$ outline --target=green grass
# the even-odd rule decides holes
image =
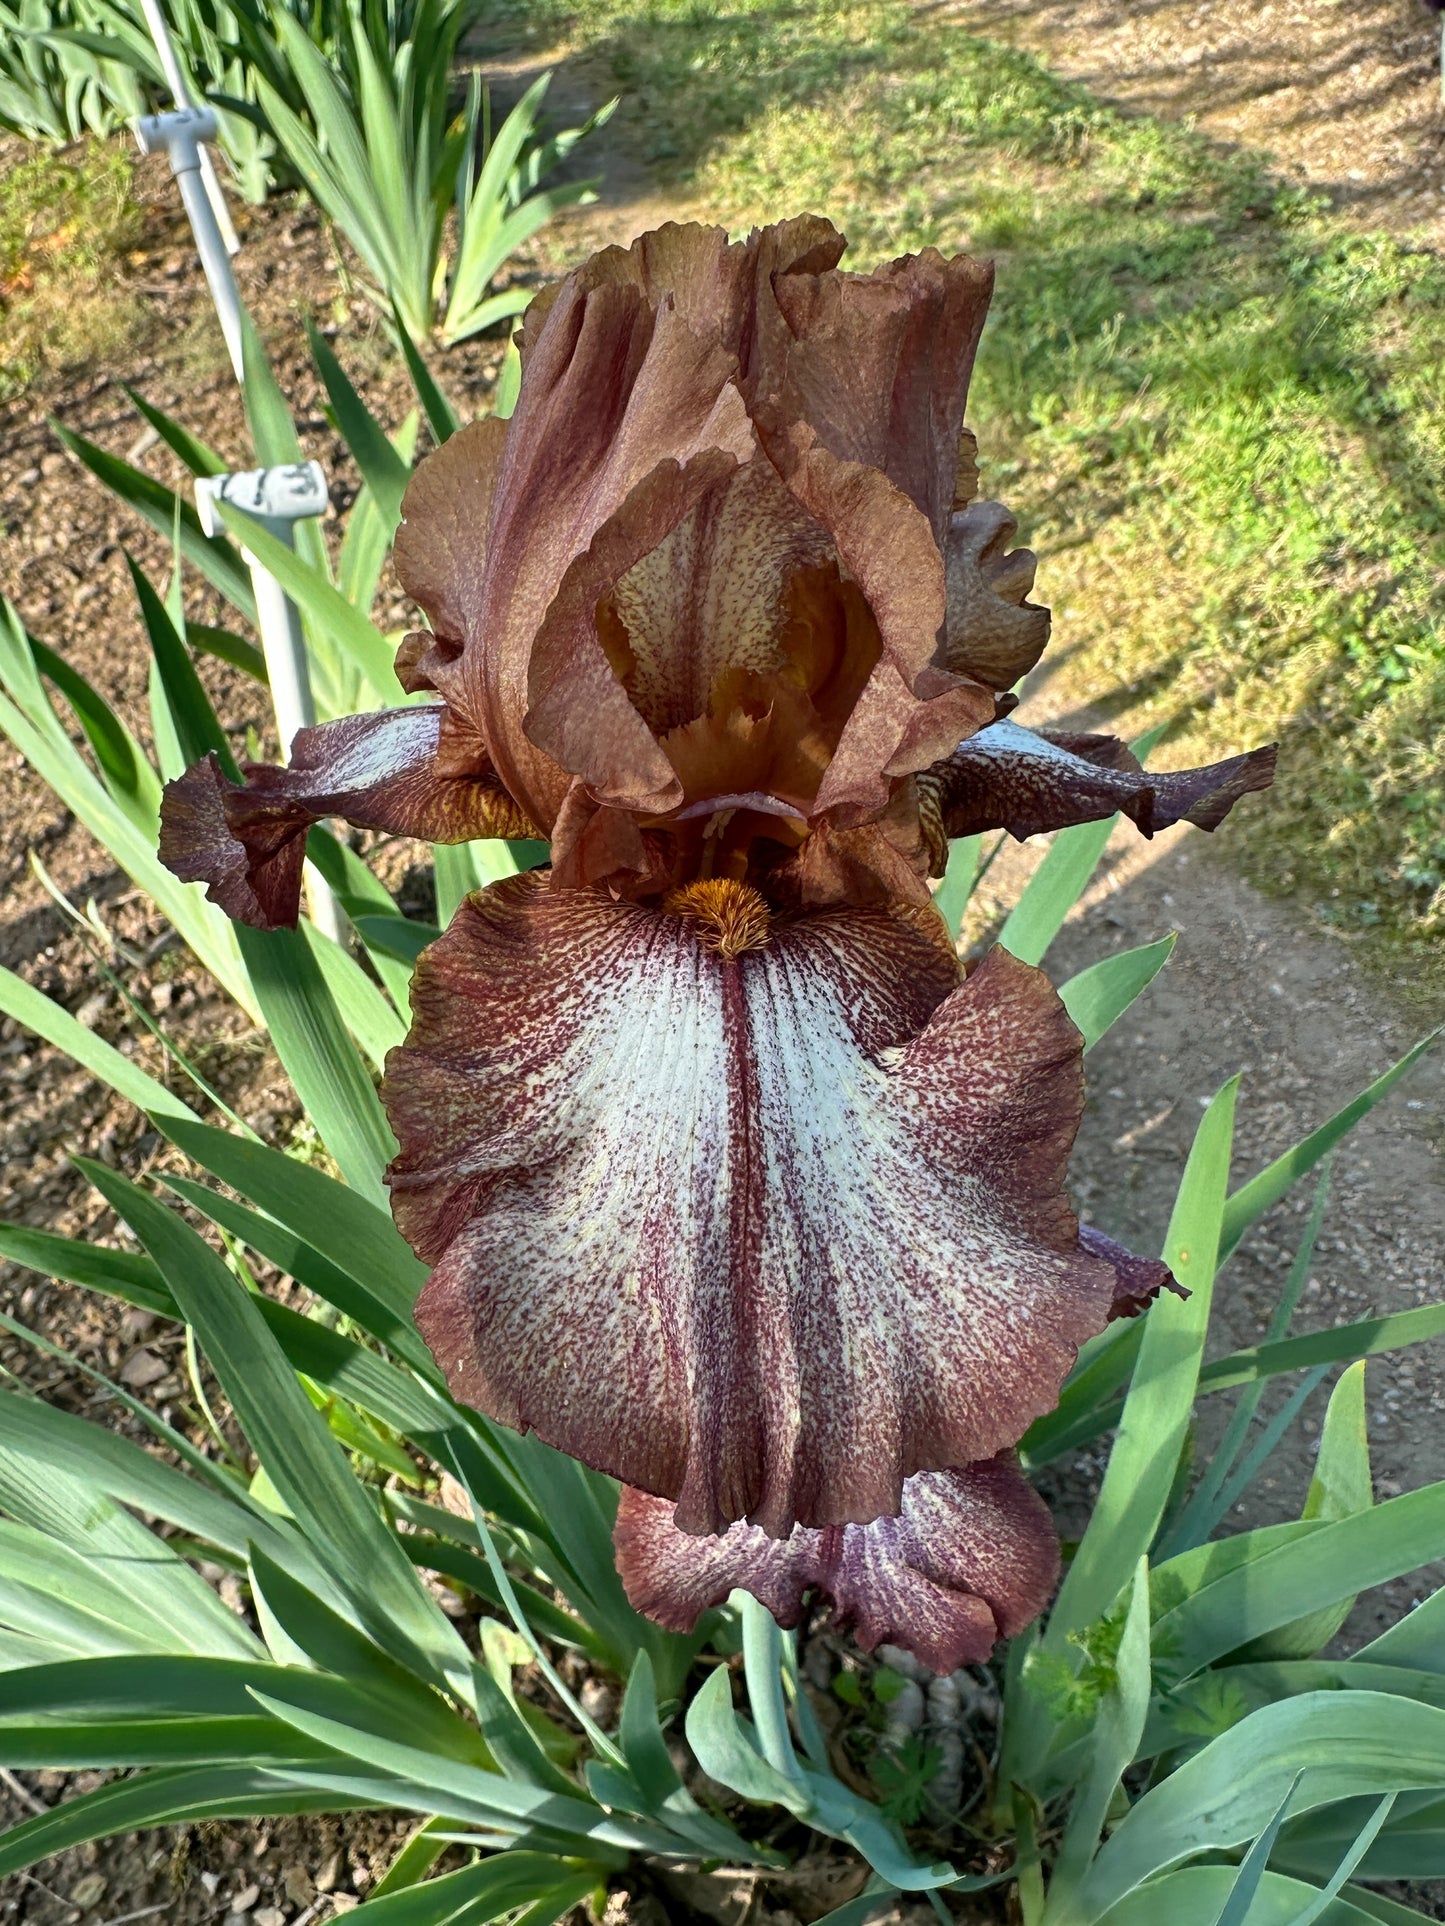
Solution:
[[[116,286],[117,263],[141,240],[145,215],[136,198],[132,158],[118,140],[60,151],[43,144],[6,143],[11,164],[0,163],[0,401],[15,395],[44,372],[113,358],[131,344],[144,325],[146,312],[134,296]]]
[[[1321,205],[1181,126],[1117,114],[1022,53],[892,0],[802,5],[732,0],[717,8],[666,0],[554,2],[526,14],[621,83],[644,151],[666,183],[732,227],[808,208],[830,214],[849,235],[858,266],[928,244],[995,255],[999,283],[970,413],[983,445],[985,487],[1013,504],[1043,558],[1039,593],[1056,607],[1055,650],[1071,693],[1127,688],[1118,709],[1129,725],[1175,714],[1172,758],[1284,736],[1281,778],[1271,803],[1246,806],[1231,836],[1260,882],[1307,893],[1327,921],[1403,941],[1416,978],[1445,919],[1445,534],[1439,502],[1445,471],[1445,267],[1429,252],[1345,226]]]

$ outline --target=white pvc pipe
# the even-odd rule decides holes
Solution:
[[[200,165],[207,153],[200,141],[183,142],[173,138],[167,145],[173,169],[237,382],[244,382],[243,332],[239,294],[225,241],[218,225]]]
[[[176,55],[159,0],[142,0],[142,7],[177,110],[141,119],[136,130],[143,150],[152,152],[164,147],[177,182],[236,379],[245,389],[243,310],[230,260],[239,246],[206,145],[217,134],[214,110],[194,104],[187,78]],[[282,753],[287,757],[297,730],[316,721],[299,613],[278,581],[246,551]],[[241,479],[255,485],[257,507],[274,509],[265,516],[273,532],[290,544],[295,516],[319,513],[326,505],[325,478],[315,463],[257,472]],[[313,923],[340,945],[346,943],[346,922],[337,900],[323,878],[307,865],[307,890]],[[220,493],[235,477],[200,483],[197,493],[205,520],[208,488]],[[273,482],[279,483],[280,502],[265,503]]]
[[[289,758],[290,745],[299,729],[314,724],[316,717],[314,701],[305,672],[304,642],[298,611],[277,580],[247,552],[272,699],[284,754]]]
[[[158,0],[141,0],[142,9],[168,86],[178,109],[189,109],[196,106],[188,80],[175,53],[165,18]],[[199,164],[201,179],[227,255],[234,256],[239,250],[240,244],[209,152],[204,147],[200,151]]]

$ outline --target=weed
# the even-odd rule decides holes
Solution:
[[[35,144],[0,173],[0,399],[22,390],[43,369],[59,369],[88,360],[105,360],[130,342],[145,318],[140,303],[116,284],[116,266],[141,238],[145,215],[135,196],[132,160],[119,144],[96,140],[62,151]]]

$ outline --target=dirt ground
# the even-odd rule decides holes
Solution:
[[[1214,139],[1270,156],[1279,170],[1326,194],[1336,207],[1378,227],[1419,229],[1436,247],[1445,242],[1445,120],[1441,114],[1440,18],[1416,0],[1215,0],[946,0],[941,12],[968,28],[1014,40],[1111,103],[1171,118],[1188,118]]]
[[[1179,949],[1141,1004],[1095,1051],[1074,1187],[1085,1214],[1142,1248],[1157,1248],[1202,1100],[1242,1068],[1236,1179],[1247,1177],[1395,1060],[1437,1015],[1414,1000],[1411,986],[1367,974],[1348,940],[1319,932],[1302,907],[1263,899],[1233,872],[1227,826],[1213,841],[1183,830],[1146,845],[1121,833],[1049,961],[1056,976],[1178,928]],[[951,10],[966,26],[1013,33],[1106,96],[1167,113],[1195,113],[1208,132],[1264,148],[1372,221],[1425,222],[1445,242],[1445,148],[1431,68],[1437,29],[1409,0],[1242,8],[971,0]],[[120,385],[126,379],[232,454],[244,447],[240,414],[163,171],[141,176],[152,213],[136,283],[153,293],[155,325],[132,367],[79,374],[0,413],[0,582],[35,633],[75,661],[145,735],[144,649],[120,543],[163,578],[165,550],[59,451],[44,420],[49,413],[176,485],[176,464],[147,438]],[[283,1137],[296,1120],[270,1052],[188,962],[79,828],[10,752],[0,755],[0,962],[21,971],[114,1041],[131,1026],[27,865],[31,848],[81,905],[90,895],[131,957],[121,973],[250,1121]],[[398,1838],[389,1821],[199,1828],[81,1850],[0,1886],[2,1926],[141,1919],[319,1926],[361,1898]],[[1299,1326],[1334,1323],[1439,1297],[1445,1244],[1445,1051],[1428,1058],[1343,1148]],[[53,1053],[7,1025],[0,1035],[0,1216],[78,1235],[105,1234],[106,1220],[66,1160],[79,1147],[138,1174],[162,1147]],[[247,218],[242,287],[275,347],[308,451],[321,457],[343,502],[355,482],[324,419],[294,317],[308,304],[337,332],[336,346],[373,406],[399,421],[405,395],[359,296],[337,317],[330,245],[307,212],[281,201]],[[142,1382],[174,1418],[185,1388],[174,1346],[145,1325],[71,1289],[0,1269],[0,1300],[83,1357]],[[1371,1438],[1382,1497],[1445,1475],[1445,1344],[1370,1365]],[[667,212],[630,147],[625,107],[608,139],[602,205],[564,220],[530,267],[539,273],[605,239],[626,239]],[[1308,1198],[1283,1203],[1220,1282],[1217,1350],[1257,1338],[1287,1269]],[[1306,1486],[1321,1403],[1275,1457],[1242,1523],[1296,1512]],[[0,1363],[72,1409],[91,1409],[92,1391],[74,1370],[37,1361],[6,1338]],[[206,666],[226,726],[266,728],[262,703],[237,676]],[[1070,687],[1066,668],[1039,683],[1025,717],[1079,720],[1093,692]],[[464,410],[484,396],[497,357],[490,347],[447,359],[446,379]],[[984,885],[983,911],[1011,900],[1038,852],[1009,849]],[[1404,1580],[1362,1601],[1355,1623],[1362,1636],[1409,1605],[1421,1586]],[[0,1822],[58,1794],[59,1775],[25,1774],[23,1788],[0,1783]],[[608,80],[572,71],[566,109],[598,105]],[[685,1914],[678,1894],[631,1908],[634,1926]],[[1088,1488],[1089,1466],[1058,1490],[1067,1530]],[[220,608],[196,592],[189,614],[215,620]],[[137,1058],[159,1071],[160,1053],[142,1041]],[[400,621],[404,607],[393,588],[383,618]]]

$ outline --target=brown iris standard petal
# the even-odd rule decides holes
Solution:
[[[1051,611],[1027,600],[1034,583],[1037,559],[1030,550],[1008,548],[1017,530],[1016,520],[999,501],[975,501],[952,517],[946,547],[947,606],[946,655],[949,665],[998,691],[1008,690],[1037,664],[1049,639]]]
[[[1273,744],[1202,768],[1166,773],[1146,772],[1121,740],[1105,735],[1071,735],[1032,731],[1007,718],[977,732],[919,780],[948,838],[1002,828],[1019,839],[1123,812],[1147,838],[1183,820],[1208,831],[1218,827],[1241,796],[1271,786],[1278,749]]]
[[[161,814],[160,856],[181,880],[207,883],[207,896],[238,920],[265,929],[296,926],[307,830],[324,817],[339,816],[355,825],[447,844],[487,837],[525,837],[536,833],[499,784],[481,748],[461,734],[444,705],[431,704],[340,719],[298,731],[289,767],[243,764],[244,784],[230,782],[213,753],[165,786]]]
[[[544,828],[549,827],[571,776],[581,776],[606,800],[657,808],[677,799],[667,759],[610,668],[596,628],[596,606],[618,579],[666,536],[705,493],[755,452],[756,438],[735,383],[736,361],[711,331],[691,327],[672,299],[651,304],[641,288],[620,284],[590,285],[584,272],[569,279],[547,313],[528,358],[501,465],[488,537],[487,564],[462,665],[471,712],[482,719],[499,774]]]
[[[417,1305],[418,1323],[457,1396],[631,1484],[676,1501],[684,1530],[717,1531],[746,1516],[772,1534],[896,1514],[905,1477],[994,1455],[1052,1405],[1080,1342],[1104,1328],[1117,1287],[1114,1266],[1081,1250],[1062,1180],[1082,1104],[1081,1040],[1044,975],[997,950],[963,983],[945,931],[931,911],[841,910],[773,919],[755,892],[724,884],[751,913],[745,946],[722,944],[717,914],[654,909],[518,877],[471,898],[416,969],[412,1036],[388,1060],[384,1098],[401,1150],[388,1175],[398,1225],[434,1272]]]
[[[719,1536],[696,1536],[677,1528],[671,1503],[628,1487],[621,1495],[614,1536],[618,1571],[633,1606],[672,1631],[689,1632],[703,1611],[724,1601],[735,1587],[753,1593],[785,1628],[800,1624],[809,1599],[830,1601],[838,1629],[853,1628],[865,1652],[886,1641],[904,1647],[937,1674],[987,1660],[997,1639],[1015,1636],[1043,1610],[1058,1577],[1059,1549],[1050,1513],[1008,1454],[958,1469],[921,1473],[905,1481],[898,1515],[824,1529],[797,1527],[783,1539],[741,1522]]]
[[[994,715],[991,690],[943,649],[948,600],[943,551],[952,511],[975,471],[962,413],[993,279],[986,264],[929,250],[861,276],[838,271],[844,241],[828,222],[805,216],[731,242],[720,228],[669,225],[623,249],[606,249],[532,304],[524,323],[522,388],[510,426],[464,431],[425,463],[408,495],[397,557],[402,581],[430,613],[439,642],[407,675],[438,689],[484,740],[500,779],[554,846],[554,886],[599,884],[638,899],[714,873],[761,885],[817,823],[853,830],[889,807],[901,785]],[[891,880],[864,876],[869,901],[889,892]]]
[[[425,610],[435,634],[459,650],[477,620],[488,552],[488,532],[508,430],[507,421],[490,417],[462,427],[423,461],[410,478],[403,501],[403,519],[396,535],[393,557],[397,575],[407,593]]]

